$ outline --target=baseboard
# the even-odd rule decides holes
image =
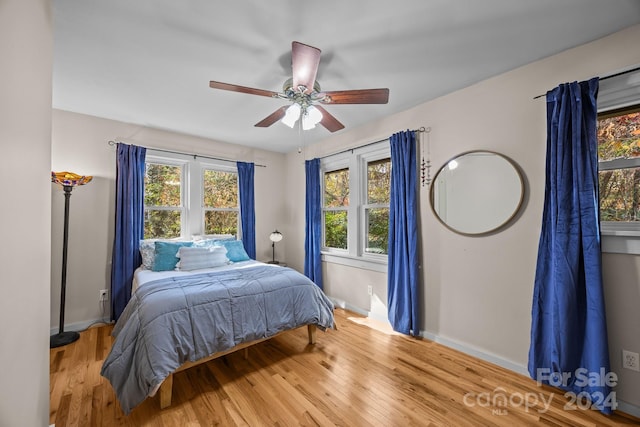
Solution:
[[[422,331],[420,335],[424,338],[438,343],[450,348],[460,351],[464,353],[480,359],[509,370],[529,377],[527,367],[492,354],[458,342],[457,341],[448,339],[426,331]]]
[[[103,319],[95,319],[69,324],[65,324],[64,331],[73,331],[80,332],[85,330],[94,325],[99,324],[110,324],[111,321]],[[55,327],[50,329],[50,335],[56,335],[59,331],[58,325]]]
[[[637,418],[640,418],[640,407],[620,400],[617,401],[618,404],[617,411],[623,412]]]
[[[331,297],[328,298],[333,302],[334,306],[340,308],[351,311],[357,314],[367,317],[369,313],[366,311],[360,309],[360,308],[353,306],[342,300],[341,300]]]

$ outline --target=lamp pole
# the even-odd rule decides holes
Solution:
[[[62,261],[61,290],[59,326],[59,333],[51,336],[50,339],[50,348],[55,348],[69,344],[79,339],[79,333],[74,331],[68,332],[64,332],[64,318],[65,310],[66,288],[67,264],[68,229],[69,227],[69,206],[71,193],[73,186],[67,185],[63,185],[65,199],[64,222]]]

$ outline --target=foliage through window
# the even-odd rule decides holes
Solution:
[[[239,219],[238,186],[238,177],[237,173],[208,169],[203,170],[203,186],[204,234],[230,234],[237,235]]]
[[[349,191],[349,169],[345,168],[324,173],[324,246],[327,247],[341,249],[347,249],[348,223]]]
[[[365,228],[366,238],[365,252],[372,253],[386,254],[388,245],[389,210],[390,198],[391,158],[387,158],[367,163],[367,199],[364,207],[366,230]]]
[[[147,162],[145,174],[144,217],[144,238],[172,238],[181,236],[181,221],[183,210],[181,189],[182,177],[182,169],[181,165],[176,165]]]
[[[634,106],[599,114],[597,133],[598,141],[600,206],[601,221],[614,222],[633,222],[640,221],[640,105]]]
[[[322,160],[323,182],[323,249],[325,253],[358,258],[362,257],[378,262],[386,260],[388,238],[391,166],[389,144],[387,140],[383,142],[326,158]]]

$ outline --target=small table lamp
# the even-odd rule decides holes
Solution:
[[[69,202],[72,189],[76,186],[87,184],[92,180],[92,176],[83,176],[69,172],[51,172],[51,182],[61,185],[64,190],[65,201],[63,242],[62,255],[62,269],[61,286],[60,309],[59,332],[50,337],[50,348],[55,348],[69,344],[79,339],[79,333],[74,331],[64,332],[64,318],[66,290],[67,256],[69,212]]]
[[[275,243],[281,241],[283,237],[283,235],[277,230],[275,230],[275,231],[271,233],[269,238],[272,242],[272,261],[267,262],[270,264],[280,264],[278,263],[280,262],[275,260]]]

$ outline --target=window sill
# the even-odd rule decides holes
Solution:
[[[604,253],[614,253],[640,255],[640,223],[616,222],[602,222],[601,227],[601,251]]]
[[[322,261],[324,262],[342,265],[385,273],[387,273],[387,262],[385,258],[376,259],[361,257],[357,257],[345,254],[341,254],[325,252],[322,252]]]
[[[640,255],[640,235],[634,234],[631,232],[624,233],[620,232],[612,233],[604,233],[603,231],[601,238],[601,251],[604,253],[612,253],[625,254]]]

